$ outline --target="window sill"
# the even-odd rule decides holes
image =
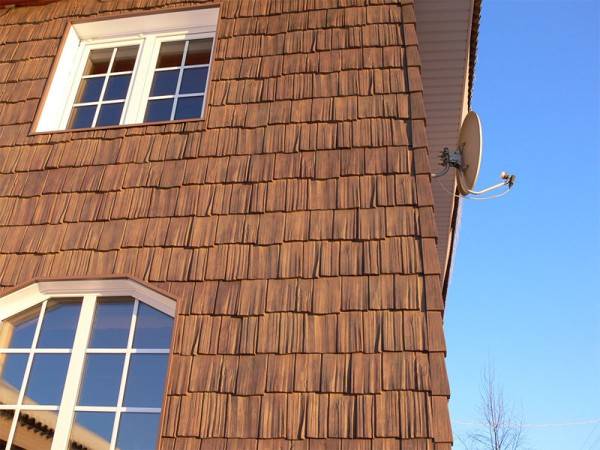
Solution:
[[[98,131],[119,130],[127,130],[137,128],[163,126],[172,126],[176,127],[182,125],[190,125],[185,127],[187,132],[198,131],[204,131],[206,128],[206,117],[195,119],[172,120],[130,124],[116,125],[97,127],[42,131],[35,131],[35,123],[32,127],[28,135],[28,136],[59,135],[67,133],[73,134],[94,132]],[[131,134],[143,134],[135,132]]]

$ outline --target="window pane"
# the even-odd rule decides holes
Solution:
[[[168,71],[161,71],[155,73],[150,92],[150,96],[175,95],[179,74],[179,70],[170,70]]]
[[[133,347],[137,348],[170,349],[172,327],[173,329],[173,318],[145,304],[140,302],[137,315],[136,327],[134,336]]]
[[[90,344],[90,348],[125,348],[127,344],[133,311],[134,300],[127,298],[123,299],[103,299],[99,300],[96,308]]]
[[[69,354],[36,354],[34,359],[26,390],[24,404],[59,405],[64,386],[66,374],[70,356]]]
[[[124,105],[123,101],[118,103],[110,104],[106,104],[102,105],[96,124],[96,126],[102,126],[119,125]]]
[[[132,71],[134,67],[138,51],[139,46],[130,46],[126,47],[121,47],[117,49],[117,54],[113,63],[111,71],[112,73],[117,72]]]
[[[73,450],[79,450],[83,448],[97,450],[104,450],[110,448],[110,443],[114,422],[115,413],[91,412],[78,412],[76,414],[70,437],[70,448]]]
[[[121,416],[117,440],[117,447],[120,450],[146,450],[155,448],[157,439],[159,422],[159,414],[137,413],[124,413]],[[144,430],[143,434],[138,430]]]
[[[52,440],[57,421],[57,412],[51,411],[22,411],[19,417],[19,423],[16,429],[12,448],[15,449],[15,446],[27,450],[51,450]]]
[[[174,99],[163,99],[161,100],[153,100],[149,101],[144,121],[149,122],[161,121],[170,120],[173,104]]]
[[[0,354],[0,404],[16,404],[22,383],[29,354]]]
[[[203,68],[186,69],[183,74],[179,94],[183,94],[200,93],[204,92],[206,84],[206,80],[208,72],[208,68],[205,67]]]
[[[193,97],[189,97],[179,98],[176,110],[175,119],[186,119],[197,118],[201,117],[202,107],[204,96],[195,96]]]
[[[111,76],[109,79],[103,101],[104,100],[114,100],[125,99],[127,94],[131,78],[130,74],[125,75],[119,75]]]
[[[111,47],[110,49],[104,49],[92,50],[89,55],[87,63],[84,71],[84,75],[88,75],[103,74],[108,72],[109,64],[112,56],[113,50]]]
[[[39,348],[70,348],[72,347],[81,308],[81,299],[73,300],[67,300],[53,299],[48,301],[37,346]]]
[[[174,67],[180,66],[182,62],[185,43],[185,41],[174,42],[162,43],[161,46],[157,63],[157,68]]]
[[[85,406],[116,406],[117,402],[124,362],[124,355],[112,354],[87,354],[86,363],[84,374],[78,405]]]
[[[186,65],[210,64],[210,57],[212,46],[212,39],[203,39],[201,40],[194,40],[189,42],[188,50],[186,58]]]
[[[95,105],[91,106],[86,106],[73,108],[73,110],[67,126],[68,129],[88,128],[91,127],[96,109]]]
[[[75,103],[97,102],[99,100],[105,77],[96,77],[92,78],[88,78],[82,79],[75,101]]]
[[[41,307],[37,306],[27,310],[4,321],[0,328],[0,348],[31,348],[33,338],[37,324]]]
[[[162,399],[167,367],[168,355],[146,354],[133,354],[131,357],[123,406],[130,407],[151,407],[160,408],[162,404]]]

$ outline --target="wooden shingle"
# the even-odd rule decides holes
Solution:
[[[177,310],[159,449],[238,449],[435,450],[446,450],[452,438],[447,407],[449,389],[444,359],[443,301],[428,153],[427,127],[413,2],[319,0],[298,2],[235,0],[221,2],[203,120],[31,134],[33,119],[57,53],[66,22],[177,7],[173,0],[157,0],[150,4],[114,2],[57,2],[44,6],[15,8],[3,15],[0,70],[0,206],[0,289],[43,277],[127,275],[147,281],[177,297]]]
[[[232,438],[259,438],[260,415],[256,413],[261,410],[261,396],[241,396],[233,395],[228,397],[227,406],[227,421],[226,436]]]
[[[276,393],[274,394],[266,394],[262,397],[260,415],[259,436],[262,438],[284,438],[287,434],[286,429],[287,395],[280,393]]]
[[[384,438],[387,437],[396,437],[400,436],[400,425],[402,416],[400,410],[400,394],[396,391],[385,391],[380,394],[375,396],[375,413],[376,417],[375,422],[375,436]]]
[[[255,395],[264,393],[266,385],[267,355],[257,355],[255,356],[240,356],[238,369],[238,373],[236,385],[236,395]]]

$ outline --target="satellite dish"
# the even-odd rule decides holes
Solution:
[[[458,148],[461,154],[461,167],[456,169],[462,171],[462,176],[457,177],[459,191],[461,195],[468,195],[473,189],[477,180],[481,164],[482,152],[482,131],[480,119],[474,111],[470,111],[466,116],[461,126],[458,143]]]
[[[441,154],[442,164],[444,168],[440,173],[432,174],[433,179],[445,175],[452,168],[456,168],[456,174],[458,191],[461,196],[475,195],[480,195],[503,186],[509,186],[506,191],[496,197],[506,194],[512,187],[516,177],[505,172],[501,173],[500,177],[503,181],[501,183],[479,191],[474,191],[473,189],[478,177],[482,156],[482,131],[480,119],[474,111],[470,111],[464,119],[459,134],[458,147],[455,151],[445,147]]]

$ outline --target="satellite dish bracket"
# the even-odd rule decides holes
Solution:
[[[442,161],[444,168],[441,173],[432,174],[432,178],[436,178],[444,175],[448,172],[451,167],[458,169],[464,169],[463,167],[461,149],[451,151],[446,146],[439,156]]]
[[[461,127],[459,138],[459,144],[457,150],[451,150],[447,147],[443,149],[440,156],[442,161],[443,170],[438,173],[432,174],[432,178],[436,178],[445,175],[451,168],[455,168],[457,173],[458,191],[461,196],[474,195],[480,195],[486,193],[503,186],[508,186],[508,188],[502,195],[508,192],[512,187],[515,181],[516,176],[502,172],[500,176],[503,181],[500,183],[480,191],[476,191],[472,190],[477,179],[478,174],[481,161],[482,141],[481,126],[480,121],[476,113],[471,111],[466,116]]]

